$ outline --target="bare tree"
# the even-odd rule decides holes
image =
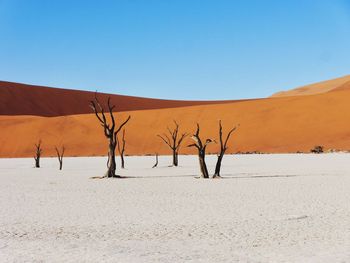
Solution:
[[[220,173],[222,160],[227,149],[228,149],[227,144],[228,141],[231,135],[237,128],[237,126],[236,126],[229,131],[227,135],[225,140],[223,140],[222,124],[220,119],[219,121],[219,135],[220,147],[220,151],[217,156],[218,158],[216,163],[215,172],[213,176],[213,178],[215,178],[220,177]]]
[[[170,136],[170,137],[166,134],[160,135],[156,135],[161,138],[168,147],[172,150],[173,158],[173,166],[178,166],[178,154],[181,144],[186,136],[189,134],[185,133],[182,133],[180,136],[179,133],[179,124],[174,120],[175,127],[172,131],[169,127],[167,129]]]
[[[98,99],[96,93],[94,100],[90,101],[90,106],[93,110],[97,118],[104,130],[104,135],[109,141],[108,159],[107,164],[108,169],[105,176],[108,177],[118,177],[115,172],[116,170],[115,151],[117,144],[117,136],[120,131],[124,126],[130,119],[130,115],[124,122],[120,124],[118,128],[116,129],[115,119],[113,113],[113,109],[115,108],[115,104],[112,107],[109,96],[107,104],[110,117],[109,121],[107,120],[105,112]]]
[[[201,177],[204,178],[209,178],[209,175],[207,167],[205,160],[206,149],[207,145],[213,142],[211,139],[206,139],[205,143],[203,143],[200,137],[200,127],[198,123],[197,124],[197,129],[195,134],[191,137],[194,141],[195,143],[188,145],[188,147],[196,147],[198,151],[199,161],[200,168],[201,172]]]
[[[125,167],[124,155],[125,149],[125,143],[126,145],[125,136],[125,129],[123,129],[121,143],[119,140],[117,135],[117,141],[118,151],[120,155],[121,161],[121,168],[124,169]]]
[[[35,143],[36,152],[34,157],[35,161],[35,168],[40,168],[40,159],[42,152],[41,144],[41,140],[39,140],[39,141],[36,145]]]
[[[156,156],[156,161],[152,168],[153,168],[157,167],[158,163],[158,153],[156,153],[155,158]]]
[[[317,146],[316,146],[312,149],[310,151],[311,153],[315,153],[319,154],[324,152],[324,147],[319,145]]]
[[[59,150],[56,146],[55,148],[57,155],[59,163],[59,170],[62,170],[63,162],[63,158],[65,150],[65,148],[63,145],[60,152]]]

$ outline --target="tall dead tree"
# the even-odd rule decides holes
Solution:
[[[228,149],[227,144],[228,141],[231,135],[237,128],[237,126],[231,129],[228,133],[224,141],[223,138],[223,131],[221,120],[219,122],[219,134],[220,148],[219,152],[217,156],[218,158],[216,163],[215,172],[213,176],[213,178],[217,178],[220,177],[220,173],[222,160],[227,149]]]
[[[173,166],[178,166],[178,155],[181,144],[186,136],[189,134],[185,133],[182,133],[180,136],[179,133],[179,124],[174,120],[175,127],[172,131],[169,127],[167,129],[170,136],[170,137],[166,134],[160,135],[156,135],[161,138],[166,145],[172,150],[173,158]]]
[[[35,145],[36,152],[34,157],[35,161],[35,168],[40,168],[40,160],[42,152],[41,144],[41,140],[38,140],[40,141],[36,144]]]
[[[125,151],[125,143],[126,145],[125,136],[125,129],[123,129],[121,141],[118,139],[118,135],[117,137],[117,141],[118,151],[120,155],[121,161],[121,168],[124,169],[125,167],[124,155]]]
[[[207,145],[213,142],[211,139],[206,139],[205,143],[203,143],[200,137],[200,127],[198,123],[197,124],[197,129],[195,134],[191,137],[194,141],[194,143],[187,146],[190,147],[196,147],[198,151],[199,162],[201,173],[201,177],[204,178],[209,178],[209,175],[207,167],[205,160],[206,149]]]
[[[63,162],[63,158],[65,150],[65,148],[63,145],[60,152],[59,150],[56,146],[55,148],[59,163],[59,170],[62,170]]]
[[[116,170],[115,151],[117,144],[117,136],[120,131],[124,126],[129,121],[131,117],[129,116],[124,122],[120,124],[116,130],[116,126],[115,119],[113,113],[113,109],[115,108],[115,104],[112,107],[109,96],[107,103],[108,111],[110,116],[108,121],[104,109],[101,105],[98,99],[96,93],[94,100],[90,101],[90,106],[93,110],[98,120],[103,128],[105,137],[109,140],[109,145],[108,156],[107,167],[108,169],[105,176],[108,177],[121,177],[116,175]]]

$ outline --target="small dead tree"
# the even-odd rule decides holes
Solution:
[[[125,136],[125,130],[124,128],[122,134],[121,143],[119,140],[117,135],[117,141],[118,151],[120,155],[121,161],[121,168],[124,169],[125,167],[124,155],[125,151],[125,143],[126,145]]]
[[[209,178],[209,175],[207,167],[205,160],[206,149],[207,145],[213,142],[211,139],[206,139],[205,143],[203,143],[200,137],[200,127],[198,123],[197,124],[197,129],[195,134],[191,137],[194,141],[195,143],[188,145],[188,147],[196,147],[198,151],[199,162],[201,173],[201,177],[206,179]]]
[[[166,134],[160,135],[156,135],[161,138],[166,145],[172,150],[173,158],[173,166],[178,166],[178,155],[181,144],[186,136],[189,134],[185,133],[182,133],[180,136],[179,133],[179,124],[174,120],[175,127],[172,131],[169,127],[167,129],[170,136],[170,137]]]
[[[319,145],[315,146],[312,150],[311,148],[310,152],[313,153],[319,154],[324,152],[324,147]]]
[[[36,152],[34,157],[35,161],[35,168],[40,168],[40,160],[42,152],[41,144],[41,140],[39,140],[39,141],[36,145],[35,143]]]
[[[63,162],[63,158],[65,150],[65,148],[63,145],[60,152],[59,150],[56,146],[55,148],[59,163],[59,170],[62,170]]]
[[[219,120],[219,136],[220,146],[220,150],[217,156],[218,158],[216,163],[215,172],[213,176],[213,178],[217,178],[220,177],[220,173],[222,160],[227,149],[228,149],[227,144],[228,141],[231,135],[237,128],[237,126],[231,129],[228,133],[225,140],[223,140],[223,134],[222,129],[223,131],[221,120]]]
[[[120,177],[115,174],[116,170],[115,151],[117,144],[117,136],[120,131],[124,126],[130,120],[131,116],[129,116],[124,122],[120,124],[116,130],[116,126],[115,119],[113,113],[113,109],[115,108],[115,104],[112,107],[109,96],[107,103],[110,119],[108,122],[105,112],[98,99],[96,93],[94,100],[90,101],[90,106],[93,110],[98,120],[103,128],[105,137],[109,140],[109,145],[108,156],[107,167],[108,169],[106,173],[105,177]]]
[[[158,153],[156,153],[155,158],[156,156],[156,161],[152,168],[154,168],[158,166]]]

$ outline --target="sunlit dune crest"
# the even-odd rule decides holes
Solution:
[[[290,90],[278,92],[272,95],[271,97],[277,97],[294,96],[311,95],[323,93],[337,90],[346,88],[350,88],[350,75],[330,80],[320,82],[300,87]]]

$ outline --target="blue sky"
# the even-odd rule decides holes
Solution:
[[[10,81],[67,88],[80,89],[140,96],[177,99],[234,99],[264,97],[277,91],[296,87],[301,85],[350,74],[350,0],[296,0],[272,1],[254,0],[116,0],[112,1],[30,0],[0,0],[0,79]]]

